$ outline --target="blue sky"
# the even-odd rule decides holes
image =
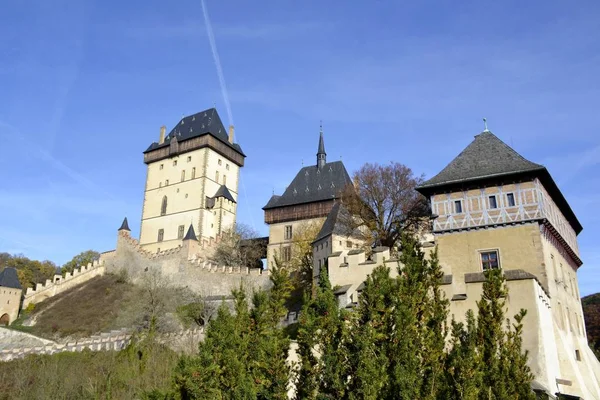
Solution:
[[[490,130],[529,159],[547,166],[585,228],[579,239],[584,266],[578,272],[582,295],[600,291],[600,216],[600,120],[598,116],[600,89],[600,4],[596,1],[417,1],[207,1],[228,90],[238,140],[248,156],[242,175],[238,220],[266,233],[261,209],[273,191],[281,193],[303,163],[314,163],[320,122],[322,118],[329,161],[342,158],[350,173],[366,162],[398,161],[429,177],[438,172],[483,129],[482,117],[487,117]],[[181,117],[216,105],[225,124],[228,119],[208,41],[200,1],[72,1],[3,1],[0,13],[0,167],[3,183],[0,187],[0,250],[63,263],[77,253],[90,248],[105,251],[115,247],[116,231],[123,217],[128,215],[133,235],[138,235],[145,176],[142,151],[158,137],[160,125],[174,126]]]

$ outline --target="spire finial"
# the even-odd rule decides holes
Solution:
[[[320,120],[320,133],[322,134],[323,133],[323,129],[322,120]]]
[[[318,150],[317,155],[317,167],[319,168],[323,167],[326,163],[326,154],[324,144],[322,125],[322,121],[320,121],[320,133]]]
[[[484,132],[489,132],[487,124],[487,119],[485,118],[483,118],[484,126]]]

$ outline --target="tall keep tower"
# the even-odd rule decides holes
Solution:
[[[507,280],[509,291],[507,302],[510,317],[521,308],[529,310],[525,319],[524,346],[530,353],[530,365],[539,385],[549,393],[560,392],[592,399],[600,395],[595,375],[600,366],[588,346],[577,280],[577,270],[582,265],[576,237],[583,228],[562,193],[545,167],[527,160],[486,129],[481,133],[453,160],[438,174],[418,187],[418,191],[429,198],[433,215],[437,215],[433,223],[433,231],[438,248],[440,263],[448,277],[445,289],[451,301],[451,311],[459,320],[467,309],[476,309],[485,276],[483,272],[489,269],[502,269]]]
[[[166,127],[161,127],[159,141],[152,143],[144,153],[144,162],[147,166],[147,176],[144,197],[140,236],[140,244],[150,251],[159,251],[179,246],[182,242],[187,228],[192,224],[199,238],[213,238],[235,224],[238,192],[238,185],[240,169],[244,164],[245,155],[239,145],[234,142],[234,130],[233,126],[226,130],[215,108],[206,110],[183,118],[165,137]]]

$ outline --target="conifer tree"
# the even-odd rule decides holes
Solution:
[[[452,331],[450,349],[446,359],[445,374],[445,388],[443,398],[450,400],[478,400],[480,389],[482,385],[483,365],[481,361],[481,357],[477,347],[477,328],[476,319],[472,310],[469,310],[466,315],[466,326],[462,323],[452,320]]]
[[[506,320],[506,328],[503,326],[505,322],[504,314],[505,310],[507,290],[501,269],[485,271],[486,280],[483,284],[483,291],[481,300],[477,302],[478,310],[477,328],[478,342],[478,347],[481,354],[483,366],[482,386],[479,396],[481,400],[535,399],[534,395],[529,386],[533,377],[526,363],[527,359],[527,353],[522,351],[522,321],[526,313],[525,309],[515,316],[515,323],[512,330],[509,320]]]

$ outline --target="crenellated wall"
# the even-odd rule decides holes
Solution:
[[[128,231],[123,230],[118,233],[117,248],[113,256],[106,259],[106,272],[117,273],[124,270],[134,283],[140,280],[149,272],[157,271],[173,286],[186,287],[203,296],[229,296],[233,289],[239,288],[241,284],[249,290],[270,287],[270,280],[267,272],[259,269],[250,269],[246,267],[228,267],[220,266],[211,259],[215,246],[219,240],[206,240],[202,242],[191,240],[184,241],[182,246],[157,253],[150,253],[140,246],[138,241],[130,236]]]
[[[49,343],[43,346],[31,347],[18,347],[0,351],[0,361],[9,361],[22,358],[28,355],[37,354],[52,354],[64,352],[80,352],[86,349],[93,351],[119,351],[123,349],[131,342],[133,335],[127,328],[119,330],[115,330],[75,341],[64,343]],[[204,329],[200,326],[199,328],[163,334],[158,337],[157,341],[179,352],[187,352],[191,349],[197,349],[197,345],[204,338]]]
[[[100,259],[74,270],[71,272],[67,272],[65,276],[56,274],[52,280],[48,279],[44,284],[38,283],[35,288],[28,288],[23,298],[22,309],[26,308],[30,304],[38,303],[46,299],[54,296],[87,281],[96,276],[103,275],[105,272],[104,259]]]

